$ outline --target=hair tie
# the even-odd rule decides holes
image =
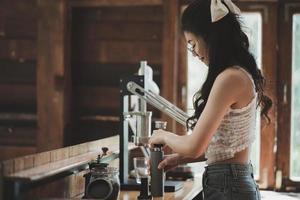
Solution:
[[[229,13],[229,11],[235,14],[239,15],[241,12],[239,8],[230,0],[211,0],[211,18],[213,23],[220,20],[221,19]],[[224,5],[225,3],[227,6],[227,7]]]

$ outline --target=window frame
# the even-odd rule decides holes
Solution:
[[[261,131],[260,154],[260,161],[259,178],[257,181],[261,189],[269,189],[275,187],[275,180],[274,167],[276,163],[276,156],[274,152],[275,143],[276,139],[276,126],[277,118],[276,114],[277,106],[277,89],[276,85],[277,77],[277,60],[273,58],[277,56],[277,31],[276,27],[277,21],[277,2],[273,1],[267,2],[246,2],[240,1],[236,3],[242,11],[247,12],[260,12],[262,16],[262,59],[261,61],[262,65],[261,69],[266,79],[266,84],[265,93],[273,100],[273,105],[269,113],[271,121],[268,125],[264,119],[261,120]]]
[[[291,143],[291,126],[292,86],[292,68],[293,28],[293,14],[300,14],[300,2],[290,1],[288,2],[280,2],[279,5],[280,17],[278,25],[279,29],[279,57],[278,80],[278,128],[277,139],[278,143],[277,154],[277,171],[282,172],[281,188],[279,189],[295,191],[299,191],[300,187],[300,181],[295,181],[290,179],[290,175]]]

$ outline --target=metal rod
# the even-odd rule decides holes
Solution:
[[[148,91],[143,88],[131,80],[127,85],[127,90],[136,95],[161,111],[165,113],[172,118],[181,124],[185,126],[186,122],[189,117],[186,113],[167,100],[161,96],[150,91]]]

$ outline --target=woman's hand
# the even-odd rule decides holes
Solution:
[[[173,134],[167,131],[165,131],[161,129],[157,130],[154,130],[152,135],[149,140],[149,143],[150,147],[154,147],[155,144],[162,144],[164,147],[167,143],[168,138],[171,134]]]
[[[165,169],[163,170],[167,171],[178,166],[180,163],[181,165],[181,156],[179,154],[175,153],[176,154],[165,155],[163,160],[159,163],[158,168],[161,169]]]

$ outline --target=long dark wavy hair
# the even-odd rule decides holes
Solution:
[[[261,108],[261,115],[264,116],[270,123],[270,119],[268,116],[268,112],[272,105],[272,100],[267,96],[264,93],[265,80],[261,72],[257,66],[254,56],[249,51],[249,41],[247,35],[242,30],[239,16],[230,12],[219,21],[212,23],[211,20],[211,15],[210,8],[211,0],[194,0],[184,11],[181,20],[182,30],[188,32],[192,33],[197,36],[203,38],[208,47],[209,61],[208,74],[204,83],[198,92],[196,92],[193,98],[193,104],[195,111],[193,115],[188,119],[186,124],[188,129],[193,129],[206,104],[212,87],[217,76],[226,69],[233,66],[239,66],[250,73],[255,83],[255,89],[258,94],[258,104]]]

